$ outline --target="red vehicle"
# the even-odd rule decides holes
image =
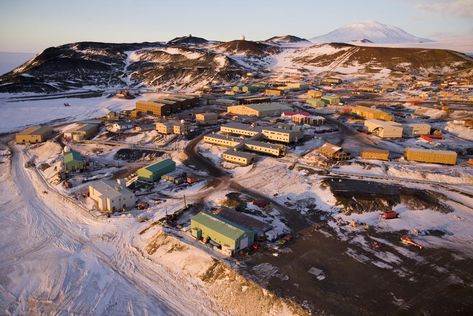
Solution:
[[[386,219],[394,219],[399,217],[399,214],[397,212],[393,211],[387,211],[389,212],[384,212],[383,214],[383,218]]]

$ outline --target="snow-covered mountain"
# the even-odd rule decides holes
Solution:
[[[312,42],[317,43],[343,42],[347,43],[367,41],[374,43],[413,43],[432,42],[432,40],[415,36],[397,27],[383,24],[375,21],[365,21],[363,22],[359,22],[346,25],[324,35],[318,36],[310,39]]]

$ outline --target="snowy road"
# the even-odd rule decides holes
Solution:
[[[202,297],[190,282],[182,276],[174,275],[160,266],[144,258],[138,250],[132,246],[136,222],[130,218],[116,219],[111,222],[96,219],[73,205],[54,192],[43,193],[47,188],[34,171],[24,169],[23,164],[23,154],[15,149],[10,168],[8,163],[0,165],[0,258],[0,310],[9,314],[50,313],[106,314],[121,315],[164,314],[169,315],[188,314],[215,314],[219,312],[205,306],[208,298]]]

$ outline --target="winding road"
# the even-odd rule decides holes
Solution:
[[[120,315],[127,314],[143,314],[190,315],[196,313],[207,315],[222,314],[214,308],[209,299],[202,294],[183,276],[173,274],[158,264],[146,259],[132,243],[136,232],[136,222],[131,219],[115,219],[111,221],[94,218],[54,191],[50,190],[34,170],[24,168],[24,152],[13,146],[11,164],[1,164],[2,176],[0,186],[0,251],[2,259],[0,265],[0,309],[11,314],[49,313],[106,314]]]

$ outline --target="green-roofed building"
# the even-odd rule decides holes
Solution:
[[[318,98],[308,98],[306,102],[308,104],[315,108],[325,107],[325,103],[322,99]]]
[[[153,182],[159,180],[161,176],[171,172],[176,169],[176,165],[174,161],[170,159],[165,159],[147,166],[137,170],[138,179],[144,181],[149,182]]]
[[[71,150],[72,151],[65,152],[63,156],[63,162],[64,172],[68,173],[69,172],[75,171],[79,171],[85,168],[85,163],[84,159],[79,152]]]
[[[250,230],[224,219],[216,215],[202,212],[200,212],[191,219],[191,231],[193,236],[198,239],[209,239],[218,244],[224,249],[229,249],[231,253],[246,248],[254,242],[254,232]]]

